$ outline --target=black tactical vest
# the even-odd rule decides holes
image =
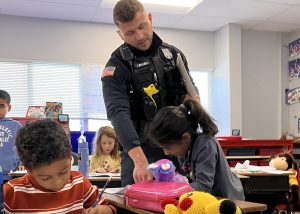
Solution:
[[[127,87],[130,100],[131,116],[134,121],[151,121],[159,109],[165,106],[172,105],[179,105],[183,101],[183,97],[186,93],[186,91],[179,71],[176,65],[176,60],[177,54],[176,50],[167,44],[163,43],[158,49],[154,55],[155,56],[136,56],[131,52],[129,52],[130,48],[127,44],[124,44],[120,47],[123,60],[128,61],[131,68],[132,76],[132,82],[129,83]],[[159,91],[151,96],[145,92],[152,87],[153,91]]]

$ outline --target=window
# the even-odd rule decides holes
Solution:
[[[107,120],[105,107],[103,98],[101,81],[100,76],[104,66],[92,64],[71,64],[40,62],[0,62],[0,74],[1,89],[7,90],[10,94],[12,98],[12,109],[7,116],[10,117],[25,117],[29,105],[45,105],[47,101],[59,102],[63,102],[63,114],[69,114],[70,122],[70,129],[73,131],[79,131],[83,130],[94,131],[98,130],[102,126],[112,124]],[[190,71],[194,81],[199,91],[201,102],[205,109],[211,114],[213,114],[212,101],[212,70],[195,69]]]
[[[12,109],[8,114],[8,117],[12,116],[21,117],[25,116],[29,105],[38,105],[42,106],[46,104],[47,101],[62,102],[63,104],[63,113],[69,114],[70,118],[80,118],[82,110],[82,84],[81,65],[75,64],[45,63],[39,62],[0,62],[0,74],[1,89],[7,90],[11,94],[12,103],[11,101]],[[78,121],[74,121],[70,120],[70,129],[73,130],[73,128],[78,129]]]
[[[213,74],[212,70],[204,69],[200,69],[198,70],[190,70],[190,73],[196,86],[197,86],[199,93],[202,106],[207,110],[207,112],[213,115],[213,80],[212,76]]]

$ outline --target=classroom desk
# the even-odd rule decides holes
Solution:
[[[104,186],[106,182],[109,178],[110,177],[90,177],[88,178],[92,184],[98,186],[100,188]],[[111,181],[108,183],[107,187],[110,188],[117,187],[121,187],[121,177],[119,176],[115,176],[117,177],[112,177]]]
[[[106,182],[107,181],[109,177],[102,177],[96,176],[98,177],[91,177],[87,178],[91,181],[92,184],[97,186],[101,188],[102,187],[103,187]],[[109,188],[116,187],[120,187],[121,185],[121,177],[119,176],[113,176],[109,184],[108,185]],[[8,175],[14,178],[19,177],[25,176],[26,172],[10,172]]]
[[[226,159],[229,160],[269,160],[270,158],[270,156],[226,156]]]
[[[284,200],[286,205],[287,211],[287,213],[291,213],[291,209],[289,201],[290,201],[290,197],[289,192],[290,192],[289,181],[289,174],[275,174],[256,172],[248,172],[250,173],[244,172],[240,173],[234,172],[237,174],[241,181],[244,189],[245,196],[252,194],[280,194]]]
[[[143,210],[125,205],[123,196],[114,194],[104,193],[103,196],[109,200],[111,204],[119,208],[121,208],[130,211],[134,213],[143,214],[156,214],[157,212]],[[245,213],[258,212],[262,212],[267,209],[267,206],[264,204],[251,202],[236,200],[234,200],[235,204],[241,208],[244,212]]]

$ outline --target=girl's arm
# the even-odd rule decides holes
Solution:
[[[212,188],[215,180],[217,156],[217,146],[212,137],[207,136],[203,136],[199,138],[197,138],[197,141],[199,142],[195,142],[194,145],[192,152],[192,159],[194,167],[194,169],[192,169],[193,173],[193,182],[189,184],[193,187],[194,190],[201,191],[212,193]]]
[[[119,173],[121,170],[120,158],[116,159],[113,159],[114,161],[113,165],[112,163],[113,169],[112,167],[112,172],[117,173]]]
[[[97,162],[96,158],[93,156],[91,159],[89,167],[89,173],[92,173],[96,172],[97,166],[98,165]]]

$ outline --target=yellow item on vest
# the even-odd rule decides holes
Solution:
[[[151,99],[157,109],[157,105],[154,99],[153,100],[153,95],[157,94],[159,91],[154,85],[155,84],[151,84],[148,86],[143,88],[145,93],[146,93],[149,98]]]

